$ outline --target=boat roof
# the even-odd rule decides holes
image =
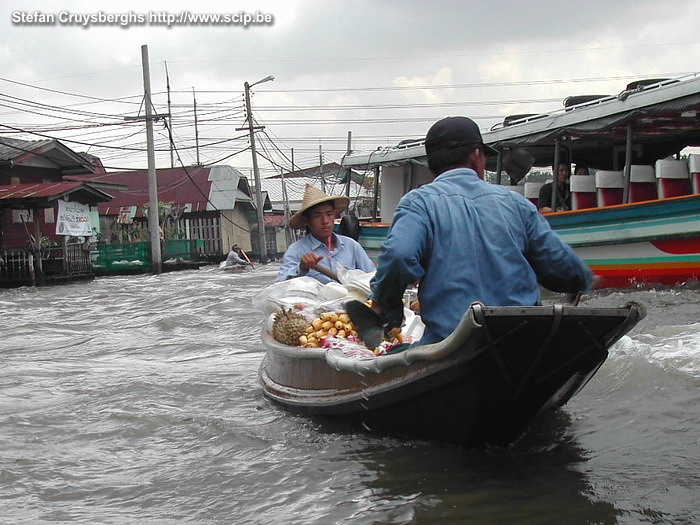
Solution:
[[[418,139],[398,144],[395,146],[384,147],[378,148],[371,152],[354,152],[346,154],[343,158],[341,164],[346,167],[355,167],[359,169],[370,169],[382,165],[388,166],[399,165],[409,162],[416,162],[426,166],[428,164],[425,160],[426,154],[424,143],[424,139]]]
[[[617,147],[623,156],[628,127],[632,125],[635,150],[634,163],[651,165],[655,160],[677,153],[687,146],[700,146],[700,73],[674,79],[659,79],[649,83],[641,82],[631,84],[617,95],[588,97],[584,96],[567,98],[582,100],[581,104],[569,105],[548,113],[507,118],[502,123],[483,133],[484,142],[500,151],[524,149],[533,157],[535,166],[551,166],[555,140],[559,139],[570,161],[600,169],[613,169],[620,162],[615,157]],[[371,168],[381,165],[402,164],[408,162],[425,163],[424,140],[418,140],[386,148],[381,148],[369,153],[347,154],[343,161],[344,166]]]

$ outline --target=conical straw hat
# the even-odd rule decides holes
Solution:
[[[307,184],[305,188],[304,196],[300,210],[295,213],[289,220],[289,226],[295,228],[301,228],[303,225],[303,216],[304,212],[316,205],[326,202],[334,201],[334,207],[336,212],[336,216],[341,212],[347,209],[349,205],[349,198],[345,196],[329,196],[319,189],[311,185]]]

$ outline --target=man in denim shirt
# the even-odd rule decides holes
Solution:
[[[407,285],[419,281],[419,300],[422,319],[426,326],[420,345],[442,341],[452,332],[472,302],[478,301],[488,306],[530,306],[538,304],[540,299],[538,283],[554,291],[572,293],[589,289],[592,283],[592,273],[571,248],[562,242],[531,202],[502,186],[489,184],[483,180],[487,154],[495,152],[484,144],[478,128],[472,120],[465,117],[449,117],[435,123],[428,132],[425,143],[429,167],[436,176],[434,181],[404,195],[396,209],[392,225],[379,257],[377,272],[371,283],[375,310],[385,315],[391,327],[400,325],[403,317],[402,295]]]
[[[308,231],[307,235],[289,246],[283,257],[283,261],[276,280],[281,281],[307,275],[325,284],[332,280],[316,269],[319,264],[337,273],[336,263],[340,263],[345,269],[359,269],[369,273],[375,270],[375,265],[358,242],[351,238],[334,233],[335,219],[339,213],[348,207],[349,198],[344,196],[330,196],[311,185],[307,185],[300,210],[289,219],[289,226],[296,228],[307,227]]]

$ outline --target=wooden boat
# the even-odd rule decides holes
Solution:
[[[239,273],[247,271],[253,268],[249,266],[241,266],[237,265],[231,266],[226,266],[225,261],[222,261],[219,265],[219,270],[220,270],[232,273]]]
[[[271,400],[290,410],[312,416],[325,416],[345,420],[372,431],[451,443],[471,447],[489,444],[506,445],[518,439],[540,413],[562,406],[588,382],[606,359],[609,347],[636,325],[644,316],[644,309],[635,303],[619,308],[590,308],[558,305],[530,307],[488,307],[475,303],[467,311],[455,331],[445,340],[436,344],[412,347],[402,352],[364,360],[345,357],[339,350],[292,347],[278,343],[264,330],[262,338],[267,351],[259,371],[264,394]]]
[[[700,146],[700,75],[679,79],[654,79],[632,83],[615,96],[574,97],[576,103],[542,115],[525,114],[510,118],[483,134],[484,141],[500,153],[490,170],[496,172],[496,182],[500,184],[511,155],[524,152],[533,160],[533,166],[550,167],[564,161],[582,164],[595,170],[619,173],[622,183],[613,188],[599,188],[596,174],[595,193],[589,191],[590,203],[569,211],[544,214],[552,227],[604,281],[604,286],[616,288],[645,283],[673,285],[700,279],[700,155],[690,155],[688,159],[680,159],[680,151],[689,146]],[[405,191],[431,181],[422,140],[366,153],[357,152],[346,155],[342,165],[348,168],[374,170],[381,183],[381,216],[361,224],[359,241],[374,258],[377,254],[388,230],[396,204]],[[672,180],[663,178],[658,164],[674,154],[678,163],[685,162],[685,175]],[[645,168],[651,171],[651,182],[636,180],[637,168]],[[635,190],[650,185],[651,196],[642,196]],[[528,191],[526,184],[508,186],[513,190]]]

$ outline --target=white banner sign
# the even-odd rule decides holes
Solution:
[[[58,204],[58,217],[56,221],[56,234],[70,236],[88,236],[92,234],[91,230],[91,226],[89,205],[76,202],[67,202],[59,199]]]

